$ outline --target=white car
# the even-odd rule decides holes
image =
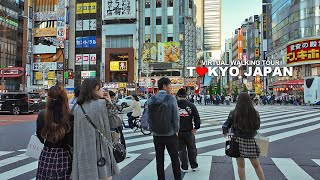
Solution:
[[[131,96],[127,96],[123,98],[118,100],[117,104],[124,107],[129,107],[131,105],[132,101],[132,97]],[[140,96],[138,96],[141,107],[145,107],[144,106],[148,99]]]

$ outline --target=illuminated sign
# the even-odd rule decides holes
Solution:
[[[83,14],[96,13],[97,7],[97,3],[95,2],[91,2],[89,3],[78,3],[76,6],[76,14]]]
[[[127,71],[127,61],[111,61],[110,64],[110,71]]]
[[[287,49],[286,60],[287,64],[292,64],[308,62],[312,62],[316,61],[319,62],[320,60],[320,39],[310,39],[312,40],[307,40],[295,42],[288,45],[287,44]]]

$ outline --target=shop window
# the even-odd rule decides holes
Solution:
[[[168,37],[167,40],[167,42],[172,42],[173,41],[173,37]]]
[[[146,34],[145,37],[145,42],[148,43],[150,42],[150,34]]]
[[[161,42],[161,34],[157,34],[156,37],[156,42]]]

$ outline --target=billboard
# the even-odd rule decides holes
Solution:
[[[179,62],[180,58],[180,42],[166,42],[164,43],[145,43],[143,48],[142,57],[143,62],[156,62],[171,63],[175,63]]]
[[[92,30],[96,30],[96,19],[91,19],[87,20],[77,20],[76,23],[76,31],[83,31]]]
[[[96,65],[96,54],[76,54],[75,65]]]
[[[76,14],[83,14],[96,13],[97,7],[97,3],[95,2],[89,2],[91,3],[87,2],[89,3],[77,3],[76,8]]]
[[[242,33],[241,28],[238,28],[238,34],[237,32],[238,40],[238,60],[242,60]]]
[[[65,20],[66,16],[65,1],[63,0],[58,0],[57,13],[57,28],[56,26],[57,31],[56,33],[58,44],[57,43],[57,48],[64,48],[64,42],[66,34],[66,25]]]
[[[102,7],[104,7],[104,9],[102,11],[102,18],[103,20],[122,19],[128,19],[135,18],[136,14],[136,0],[103,0],[102,3]]]
[[[315,38],[317,39],[312,39],[297,41],[291,43],[287,45],[286,59],[286,63],[289,64],[299,65],[300,64],[307,64],[320,63],[320,38]]]

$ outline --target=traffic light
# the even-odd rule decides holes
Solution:
[[[68,79],[73,79],[73,70],[68,70]]]

